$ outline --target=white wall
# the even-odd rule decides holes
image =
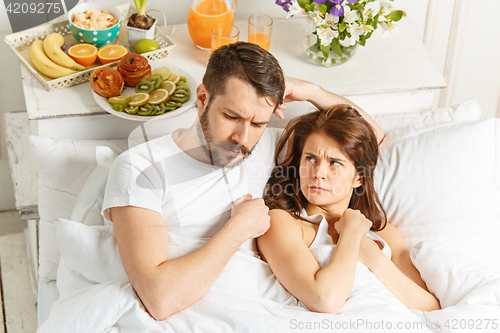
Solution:
[[[500,117],[500,63],[497,58],[500,53],[500,45],[496,27],[497,17],[500,10],[500,0],[395,0],[399,7],[407,12],[407,16],[421,36],[424,43],[431,56],[432,61],[445,78],[448,88],[436,95],[434,107],[444,107],[457,104],[467,99],[474,98],[480,103],[482,110],[482,118]]]
[[[483,110],[483,118],[500,116],[500,63],[497,59],[500,52],[497,33],[497,16],[500,11],[500,0],[394,0],[397,6],[405,11],[407,15],[404,19],[411,21],[427,48],[436,67],[445,77],[449,88],[436,95],[435,107],[442,107],[456,104],[469,98],[474,98],[478,100]],[[0,64],[0,113],[25,110],[25,106],[18,61],[11,53],[5,43],[0,42],[0,53],[2,57]],[[6,161],[5,142],[2,129],[0,129],[0,211],[14,208],[14,200],[8,165]],[[255,13],[266,13],[273,17],[285,17],[285,13],[276,5],[274,0],[239,0],[235,13],[236,19],[245,19]],[[187,0],[149,0],[148,7],[162,10],[166,15],[169,24],[185,23],[191,2]],[[0,3],[0,39],[11,32],[5,7]],[[105,2],[116,5],[133,0],[108,0]]]

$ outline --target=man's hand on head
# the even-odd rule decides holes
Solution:
[[[312,89],[317,86],[309,82],[287,76],[285,76],[285,80],[286,86],[284,96],[284,103],[278,106],[274,113],[279,119],[284,119],[284,114],[283,112],[287,107],[285,103],[295,101],[308,101],[312,93]]]
[[[285,83],[286,85],[284,98],[284,102],[299,101],[309,101],[312,93],[312,89],[317,86],[312,83],[295,78],[290,77],[285,75]]]

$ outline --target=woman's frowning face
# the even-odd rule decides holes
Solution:
[[[337,209],[347,209],[354,189],[358,187],[362,184],[362,177],[359,176],[353,163],[350,159],[343,151],[340,145],[334,139],[327,135],[322,133],[313,133],[306,138],[301,158],[299,174],[300,178],[300,188],[302,193],[310,204]]]

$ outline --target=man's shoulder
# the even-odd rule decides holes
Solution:
[[[121,164],[136,165],[151,164],[165,157],[164,155],[168,155],[174,153],[175,151],[171,143],[172,142],[170,133],[169,134],[144,142],[140,142],[129,140],[129,148],[121,153],[115,160],[114,164]]]

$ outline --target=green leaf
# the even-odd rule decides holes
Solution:
[[[365,36],[360,36],[359,41],[357,43],[362,46],[365,46],[366,40],[368,38],[370,38]]]
[[[344,23],[340,23],[339,26],[339,33],[343,32],[346,28],[348,26]]]
[[[399,21],[403,16],[404,14],[405,13],[401,10],[397,10],[392,12],[387,16],[388,21],[389,20],[391,20],[395,22]]]
[[[307,7],[311,4],[311,0],[298,0],[298,2],[299,6],[303,8],[305,10],[307,10]]]
[[[361,36],[366,40],[370,38],[373,32],[370,32],[366,34],[367,35]]]
[[[377,28],[379,16],[381,14],[377,14],[373,19],[372,23],[371,24],[374,28],[375,29]]]
[[[331,44],[330,45],[330,49],[334,51],[335,53],[341,57],[342,57],[342,49],[337,38],[336,38],[334,39],[333,39]]]
[[[145,11],[147,2],[147,0],[134,0],[135,5],[138,12],[138,16],[142,16],[145,15]]]
[[[315,9],[315,3],[312,3],[308,5],[306,9],[306,11],[308,11],[313,12]]]
[[[324,15],[326,14],[327,10],[327,6],[324,4],[320,4],[319,7],[320,13]]]
[[[327,59],[329,56],[330,51],[330,47],[328,46],[324,46],[320,44],[320,48],[323,54],[325,59]]]

